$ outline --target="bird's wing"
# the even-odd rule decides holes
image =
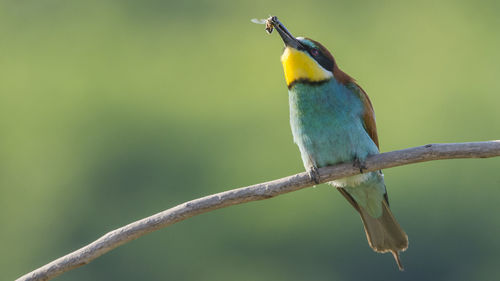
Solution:
[[[373,141],[379,149],[379,144],[375,118],[373,107],[369,98],[365,91],[356,83],[352,82],[351,84],[355,91],[358,95],[364,106],[364,111],[362,116],[363,120],[364,127],[366,131]]]

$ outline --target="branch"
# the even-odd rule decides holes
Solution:
[[[276,180],[245,187],[238,188],[192,200],[109,232],[95,241],[75,251],[53,261],[17,279],[17,281],[32,280],[49,280],[63,273],[88,263],[111,250],[151,232],[171,225],[199,214],[230,206],[258,200],[268,199],[283,194],[315,185],[308,173],[304,172]],[[440,144],[432,144],[374,155],[367,158],[365,164],[367,172],[415,163],[435,160],[465,158],[486,158],[500,156],[500,139],[495,141]],[[359,169],[354,167],[352,163],[345,163],[319,169],[320,182],[324,183],[337,179],[355,175],[360,173]]]

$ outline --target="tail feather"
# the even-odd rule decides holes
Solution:
[[[368,242],[370,246],[374,251],[382,253],[391,252],[400,270],[404,269],[401,263],[399,255],[399,251],[405,251],[408,246],[408,238],[406,234],[402,229],[390,210],[388,204],[385,199],[382,202],[382,215],[377,218],[372,217],[368,212],[358,205],[354,199],[342,188],[337,188],[341,193],[360,214],[363,222]]]
[[[404,270],[399,257],[399,251],[405,251],[408,246],[408,238],[406,234],[395,219],[385,201],[384,200],[382,205],[383,211],[382,216],[378,218],[371,217],[363,208],[358,208],[364,225],[367,238],[369,244],[373,249],[374,251],[382,253],[388,252],[392,253],[397,263],[400,270]]]

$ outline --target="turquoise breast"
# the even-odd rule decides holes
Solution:
[[[313,166],[321,167],[343,162],[349,162],[356,158],[363,160],[369,155],[378,154],[378,148],[367,133],[363,125],[362,117],[364,108],[361,100],[352,87],[347,87],[332,79],[319,85],[315,84],[297,83],[289,90],[290,120],[294,141],[299,147],[304,165],[308,169]]]

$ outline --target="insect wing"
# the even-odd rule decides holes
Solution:
[[[253,18],[255,19],[251,19],[251,23],[252,22],[256,24],[266,24],[267,20],[268,19],[259,19]]]

